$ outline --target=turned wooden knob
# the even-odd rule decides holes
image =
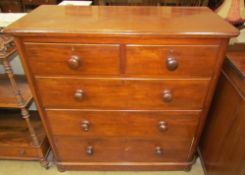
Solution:
[[[169,71],[173,71],[177,69],[178,65],[178,63],[173,57],[169,57],[168,59],[167,57],[166,64],[167,68]]]
[[[70,57],[67,62],[69,67],[72,69],[78,69],[80,66],[80,57],[75,55],[73,55],[72,57],[71,55],[71,59]]]
[[[170,90],[166,89],[163,91],[163,100],[167,103],[171,102],[172,100],[172,94]]]
[[[168,127],[166,122],[164,121],[160,121],[159,123],[159,127],[160,131],[163,131],[161,132],[167,131]]]
[[[89,131],[89,128],[90,122],[86,120],[85,120],[81,122],[81,129],[84,131]]]
[[[155,153],[158,155],[163,155],[163,150],[160,146],[156,146],[158,147],[155,147]]]
[[[77,92],[74,93],[74,98],[78,101],[82,100],[84,96],[84,94],[83,90],[79,89],[75,91]]]
[[[86,154],[90,156],[93,155],[94,151],[92,146],[88,146],[86,149]]]

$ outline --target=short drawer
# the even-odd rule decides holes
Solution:
[[[29,159],[33,160],[37,160],[39,156],[38,149],[38,148],[25,147],[21,147],[10,145],[2,146],[1,144],[0,149],[0,158],[3,159],[24,159],[28,160]]]
[[[36,78],[37,90],[39,93],[43,106],[47,108],[62,108],[103,109],[156,109],[180,109],[198,109],[202,108],[208,87],[209,80],[151,80],[134,80],[130,79],[126,80],[114,79],[95,79],[91,78],[84,79],[76,78]]]
[[[142,112],[132,111],[128,112],[118,111],[92,111],[70,110],[50,110],[46,109],[46,118],[50,128],[53,135],[57,135],[86,137],[131,137],[154,138],[159,138],[163,139],[168,138],[182,139],[183,138],[192,138],[194,135],[198,120],[199,120],[199,112]]]
[[[211,77],[213,73],[215,67],[216,59],[218,51],[218,46],[196,45],[178,45],[180,46],[172,45],[164,46],[158,45],[127,45],[126,50],[126,74],[132,76],[150,76],[174,78],[179,78],[202,77]]]
[[[192,141],[191,139],[177,139],[159,140],[149,139],[151,140],[139,139],[115,138],[111,139],[101,138],[97,138],[85,139],[81,137],[75,137],[56,136],[54,139],[55,144],[60,161],[67,162],[131,162],[161,162],[165,161],[178,162],[186,161],[188,156]]]
[[[41,44],[37,43],[25,43],[25,48],[29,63],[31,66],[30,68],[32,73],[39,75],[80,75],[78,76],[87,75],[115,75],[120,73],[119,45],[107,44],[71,44],[45,43]]]

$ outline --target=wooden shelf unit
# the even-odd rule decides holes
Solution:
[[[30,90],[28,84],[24,75],[14,75],[10,62],[14,58],[16,54],[16,48],[12,37],[7,36],[0,33],[0,63],[5,71],[5,74],[0,74],[0,142],[0,159],[7,159],[30,160],[39,160],[43,167],[48,168],[50,163],[46,160],[50,149],[47,137],[43,129],[39,118],[37,112],[29,112],[28,108],[33,98]]]

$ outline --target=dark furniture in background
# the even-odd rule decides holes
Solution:
[[[39,6],[40,5],[49,4],[47,5],[57,4],[57,0],[21,0],[22,2],[23,11],[24,11],[26,12],[31,10]]]
[[[130,6],[134,5],[141,6],[161,6],[159,5],[166,6],[208,6],[213,9],[217,8],[217,6],[221,4],[222,0],[93,0],[93,5],[115,5],[120,6],[118,5]],[[45,4],[57,4],[61,2],[63,0],[1,0],[0,3],[0,8],[2,12],[27,12],[34,9],[35,8],[40,5]]]
[[[6,28],[5,32],[14,35],[24,68],[26,73],[44,125],[53,149],[59,170],[189,170],[195,158],[196,149],[213,94],[228,43],[230,37],[238,35],[238,31],[207,8],[201,7],[190,8],[178,7],[120,7],[110,6],[74,7],[42,6],[15,23]],[[44,23],[48,17],[50,23]],[[58,14],[60,19],[56,20]]]
[[[13,12],[11,13],[18,12],[28,12],[32,10],[40,5],[47,4],[56,4],[60,1],[56,0],[1,0],[0,3],[0,8],[1,12]]]
[[[94,3],[100,5],[114,5],[121,6],[119,5],[133,6],[137,5],[137,6],[141,5],[142,6],[158,6],[163,5],[174,6],[172,5],[179,6],[207,6],[208,4],[208,0],[95,0]]]
[[[215,97],[209,115],[206,128],[205,128],[201,143],[199,152],[202,159],[203,166],[207,175],[245,175],[245,44],[241,45],[236,45],[231,47],[224,64],[222,73],[216,91]]]
[[[1,0],[0,3],[0,12],[23,12],[21,0]]]

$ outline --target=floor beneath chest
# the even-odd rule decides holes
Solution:
[[[171,171],[151,172],[101,172],[78,172],[67,172],[69,171],[62,173],[58,172],[55,166],[53,166],[48,170],[47,170],[43,168],[39,165],[39,162],[19,161],[5,161],[1,160],[0,163],[0,175],[51,175],[204,175],[204,174],[199,158],[197,161],[190,172],[176,171]]]

